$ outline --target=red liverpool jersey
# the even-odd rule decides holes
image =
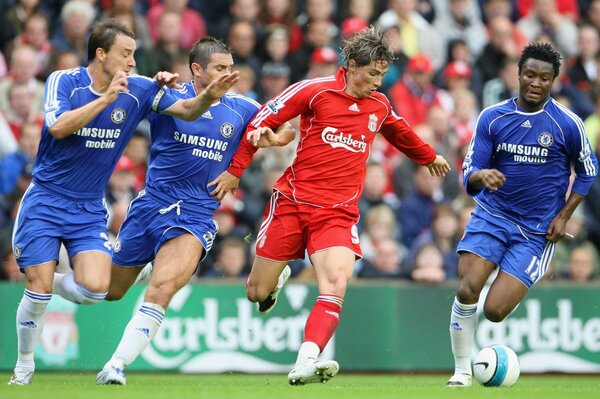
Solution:
[[[375,136],[378,132],[394,146],[420,165],[426,165],[434,161],[436,155],[432,147],[424,143],[403,119],[394,112],[386,96],[376,91],[366,98],[356,98],[346,93],[346,67],[341,67],[335,76],[305,80],[291,86],[263,106],[248,126],[248,131],[264,126],[274,129],[300,114],[300,135],[296,157],[275,185],[275,189],[294,201],[321,207],[333,207],[343,205],[356,205],[362,193],[366,170],[366,165]],[[256,149],[244,138],[234,157],[229,172],[239,177],[250,163]]]

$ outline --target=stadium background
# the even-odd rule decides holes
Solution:
[[[391,40],[399,59],[391,66],[382,90],[421,136],[452,162],[454,172],[440,184],[382,141],[376,141],[369,164],[365,191],[360,201],[361,221],[359,228],[365,259],[357,264],[341,326],[327,355],[335,356],[346,368],[358,370],[448,370],[452,368],[447,328],[457,262],[454,250],[473,205],[460,186],[460,163],[480,109],[516,93],[516,58],[523,44],[536,39],[554,42],[566,60],[552,94],[584,119],[592,146],[597,154],[600,125],[600,83],[598,79],[600,4],[599,0],[430,0],[357,0],[347,1],[321,0],[149,1],[111,0],[0,1],[0,279],[0,325],[5,333],[0,338],[0,369],[11,369],[15,358],[14,313],[24,285],[11,251],[10,237],[18,202],[29,182],[42,118],[43,81],[52,71],[86,63],[85,38],[93,21],[113,16],[130,25],[138,35],[137,72],[151,76],[160,70],[175,71],[188,81],[187,52],[192,43],[206,33],[222,38],[232,45],[235,63],[243,78],[234,90],[263,102],[294,81],[335,72],[338,65],[340,41],[371,22],[380,27]],[[243,282],[252,258],[253,239],[274,180],[293,159],[295,145],[261,151],[242,179],[237,197],[229,196],[215,216],[222,228],[211,255],[199,268],[193,284],[179,295],[180,309],[167,312],[163,338],[157,340],[154,359],[144,356],[132,367],[187,370],[218,371],[242,367],[249,362],[266,371],[287,371],[299,343],[301,327],[315,293],[312,272],[307,260],[295,262],[292,284],[286,288],[282,303],[273,315],[261,319],[244,299]],[[576,238],[561,242],[549,273],[508,321],[494,328],[482,321],[476,343],[506,343],[520,355],[526,371],[547,371],[558,366],[563,371],[598,372],[600,343],[598,278],[600,234],[600,184],[598,180],[567,228]],[[44,343],[39,347],[40,369],[98,369],[115,344],[142,291],[139,285],[121,302],[79,309],[54,297],[46,322]],[[106,193],[111,207],[110,232],[117,233],[128,203],[143,186],[148,150],[148,127],[142,123],[118,165]],[[261,339],[252,336],[255,327],[260,328]],[[59,268],[69,267],[63,255]]]

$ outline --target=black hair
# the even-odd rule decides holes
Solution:
[[[518,64],[519,75],[520,75],[523,67],[527,60],[532,58],[552,64],[554,72],[554,77],[558,76],[560,70],[562,57],[558,51],[553,46],[548,43],[542,42],[535,42],[527,45],[522,52]]]

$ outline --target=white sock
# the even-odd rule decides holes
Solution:
[[[477,316],[476,314],[477,304],[461,304],[456,297],[452,307],[450,329],[449,327],[452,349],[455,361],[455,373],[472,375],[471,362],[471,355],[474,339],[474,335],[477,325]]]
[[[130,364],[142,353],[156,334],[160,327],[165,311],[160,305],[144,302],[130,321],[126,327],[121,340],[109,363],[121,369]]]
[[[103,292],[101,293],[90,291],[75,281],[73,273],[66,273],[62,274],[58,273],[54,273],[53,288],[53,292],[59,295],[65,299],[74,303],[87,305],[94,304],[103,300],[106,296],[108,292]]]
[[[15,369],[26,369],[35,370],[34,357],[34,351],[42,331],[43,330],[44,320],[43,314],[53,294],[41,294],[25,289],[24,293],[17,310],[16,321],[16,325],[18,344],[18,355]]]
[[[302,343],[302,344],[298,352],[297,360],[295,365],[298,365],[303,362],[310,358],[315,359],[319,356],[320,352],[319,346],[315,342],[306,341]]]

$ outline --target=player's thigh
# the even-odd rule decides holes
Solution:
[[[501,269],[489,290],[484,305],[484,313],[487,318],[492,321],[497,322],[504,320],[520,302],[528,292],[528,287],[521,281],[512,275],[506,273]]]
[[[460,254],[458,267],[459,273],[457,296],[460,303],[471,304],[475,303],[479,300],[479,296],[486,282],[496,267],[495,263],[472,252],[462,251]]]
[[[111,272],[111,256],[103,251],[93,250],[76,253],[72,258],[72,261],[75,281],[85,287],[89,290],[95,292],[104,292],[108,290],[110,284]]]
[[[319,292],[322,294],[331,294],[344,297],[348,280],[352,277],[356,256],[352,250],[346,247],[340,246],[336,246],[312,253],[310,256],[311,261],[315,270],[318,282]]]
[[[122,298],[128,290],[134,283],[138,275],[144,267],[145,265],[135,267],[129,266],[121,266],[113,263],[111,266],[111,275],[109,292],[107,296],[107,300],[116,300]]]
[[[165,242],[161,245],[154,262],[154,266],[150,282],[149,290],[162,289],[169,292],[174,290],[173,294],[180,288],[187,283],[193,274],[199,262],[203,252],[203,247],[200,241],[193,235],[186,232],[181,232],[183,233]]]

